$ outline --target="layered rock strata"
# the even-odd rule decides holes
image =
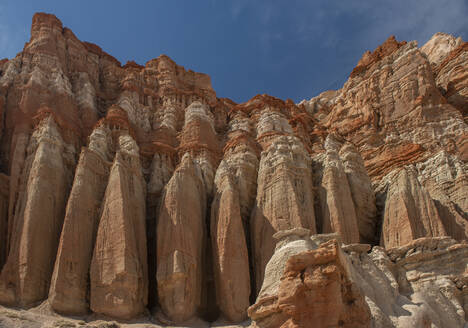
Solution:
[[[299,104],[260,94],[241,105],[217,96],[207,75],[182,68],[164,54],[141,65],[131,61],[123,65],[96,45],[81,41],[52,14],[34,14],[29,42],[15,58],[0,61],[0,303],[9,306],[46,308],[63,315],[110,317],[123,321],[141,319],[152,313],[154,320],[170,324],[196,325],[197,320],[240,322],[246,320],[249,313],[259,327],[307,327],[312,321],[322,326],[427,327],[462,327],[466,320],[466,243],[468,239],[467,164],[468,155],[466,41],[439,32],[421,48],[414,42],[399,42],[392,36],[374,51],[365,53],[341,89],[328,91]]]
[[[419,184],[415,172],[405,168],[395,174],[389,177],[392,181],[386,194],[385,209],[383,222],[381,243],[387,248],[404,245],[417,238],[429,236],[445,236],[446,232],[434,202],[427,191]]]
[[[249,315],[254,321],[252,327],[309,327],[312,323],[320,327],[393,327],[397,328],[410,327],[464,327],[467,319],[467,255],[468,248],[466,243],[460,244],[448,237],[423,238],[415,240],[405,246],[387,249],[377,246],[371,249],[370,245],[356,244],[340,246],[335,239],[337,235],[309,236],[307,231],[293,230],[278,234],[279,240],[276,250],[267,267],[270,279],[266,279],[256,303],[249,308]]]
[[[350,280],[350,273],[345,259],[336,240],[332,239],[322,244],[318,249],[309,236],[309,232],[305,228],[281,232],[276,235],[279,240],[275,253],[267,266],[267,274],[269,278],[265,280],[260,293],[255,304],[249,308],[249,315],[255,322],[254,327],[308,327],[312,324],[321,327],[370,327],[370,311],[357,287]]]
[[[217,191],[212,204],[211,221],[211,232],[216,290],[217,291],[216,298],[221,311],[225,317],[231,321],[240,322],[246,319],[246,310],[249,305],[250,289],[250,281],[249,258],[245,231],[241,214],[240,197],[232,176],[226,164],[221,163],[217,170],[215,182]]]
[[[44,299],[47,295],[59,239],[62,226],[70,176],[64,157],[66,145],[59,132],[56,122],[52,116],[48,116],[42,119],[32,135],[28,145],[18,197],[15,204],[16,210],[10,227],[9,236],[10,240],[8,257],[0,276],[0,300],[6,304],[28,306]]]
[[[90,270],[90,307],[95,312],[119,318],[129,319],[144,312],[148,296],[148,279],[145,217],[145,184],[142,174],[140,161],[138,155],[138,148],[131,136],[121,135],[118,140],[120,149],[116,154],[109,175],[109,179],[102,204],[101,212]]]
[[[100,214],[101,206],[109,175],[109,163],[111,154],[108,149],[111,137],[109,129],[101,127],[94,130],[90,137],[90,143],[88,148],[83,148],[78,162],[73,185],[67,205],[63,227],[55,264],[49,295],[49,300],[53,309],[59,312],[73,314],[82,314],[87,312],[89,308],[89,288],[89,272]]]

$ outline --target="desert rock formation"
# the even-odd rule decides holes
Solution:
[[[0,325],[21,324],[22,310],[25,318],[38,313],[36,326],[47,326],[59,316],[74,326],[77,316],[90,323],[96,320],[119,320],[119,325],[175,325],[250,325],[258,327],[310,327],[311,321],[321,327],[464,327],[468,318],[468,177],[467,173],[468,147],[468,45],[462,39],[438,32],[423,46],[390,38],[374,51],[365,53],[341,89],[328,91],[298,104],[261,94],[240,105],[216,95],[208,75],[187,70],[163,54],[142,65],[130,61],[123,65],[97,45],[81,41],[53,15],[40,13],[33,16],[30,40],[15,58],[0,60],[0,304],[14,309],[0,308]]]

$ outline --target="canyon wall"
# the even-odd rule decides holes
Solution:
[[[209,76],[182,68],[164,54],[142,66],[134,62],[121,63],[94,44],[81,41],[53,15],[40,13],[33,16],[30,39],[16,58],[0,60],[0,305],[45,311],[53,315],[109,318],[123,322],[150,317],[159,324],[195,326],[196,320],[226,323],[250,322],[253,327],[325,327],[464,327],[468,312],[468,173],[468,49],[466,41],[438,32],[421,48],[414,42],[399,42],[392,36],[372,52],[365,53],[340,90],[328,91],[298,104],[261,94],[240,105],[215,95]],[[2,324],[11,325],[8,317]]]

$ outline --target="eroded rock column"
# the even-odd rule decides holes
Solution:
[[[73,185],[67,205],[62,232],[49,294],[49,302],[55,311],[68,314],[86,314],[89,308],[89,272],[100,214],[101,204],[106,187],[109,174],[111,154],[109,148],[112,144],[111,132],[106,126],[98,126],[91,135],[89,147],[82,150],[76,171]]]
[[[249,308],[249,315],[255,322],[256,327],[265,328],[272,328],[289,327],[304,328],[313,326],[320,327],[369,327],[371,319],[369,308],[358,288],[351,280],[351,275],[347,268],[347,262],[336,240],[332,239],[322,244],[317,249],[313,246],[307,233],[302,233],[299,229],[282,232],[284,240],[280,241],[274,255],[268,264],[266,277],[260,294],[255,304]]]
[[[348,180],[343,163],[338,153],[341,147],[341,143],[329,134],[325,142],[326,154],[320,155],[321,169],[314,173],[319,176],[318,191],[320,207],[320,219],[321,233],[325,233],[338,232],[345,243],[358,243],[360,239],[355,207]]]
[[[141,166],[136,143],[130,135],[120,135],[119,140],[119,150],[116,154],[109,176],[109,180],[103,202],[102,212],[99,224],[90,271],[91,288],[90,295],[90,307],[95,312],[119,318],[130,319],[143,312],[147,303],[148,291],[147,262],[145,214],[145,184],[141,170]]]
[[[163,312],[171,321],[183,322],[195,315],[197,309],[200,305],[201,299],[202,271],[202,251],[205,235],[205,224],[204,220],[206,208],[205,204],[206,198],[201,173],[194,163],[190,155],[186,154],[166,187],[159,213],[157,229],[157,278],[159,301]]]
[[[7,262],[2,270],[0,288],[0,301],[5,304],[30,305],[46,298],[48,290],[61,230],[69,184],[67,170],[63,160],[65,145],[52,116],[47,116],[41,122],[34,132],[28,147],[28,154],[23,172],[23,177],[27,177],[27,181],[23,181],[22,187],[24,191],[19,193],[11,237],[11,244]]]
[[[216,194],[212,204],[211,219],[211,237],[213,252],[213,257],[217,303],[225,317],[231,321],[240,322],[246,318],[246,311],[249,305],[250,287],[249,259],[244,228],[241,215],[241,210],[239,198],[239,193],[235,185],[227,164],[223,161],[218,168],[215,181],[216,189]]]
[[[405,245],[415,239],[422,237],[434,237],[447,235],[436,207],[428,192],[418,182],[416,173],[410,168],[404,168],[387,177],[390,182],[386,196],[384,218],[382,230],[381,244],[388,248]]]
[[[8,216],[8,210],[9,188],[9,177],[1,172],[0,175],[0,268],[2,267],[6,259],[7,251],[7,238]]]
[[[207,106],[199,102],[195,102],[186,108],[184,126],[181,137],[180,153],[184,154],[179,165],[167,185],[160,205],[157,227],[157,279],[159,302],[164,316],[163,320],[179,323],[187,320],[196,315],[198,310],[203,306],[202,293],[208,292],[203,288],[206,277],[203,277],[205,260],[205,254],[207,242],[206,224],[207,212],[207,202],[213,191],[214,169],[219,150],[218,142],[214,128],[212,115]]]
[[[301,227],[306,228],[315,233],[315,217],[313,207],[313,193],[310,158],[303,145],[297,137],[280,135],[274,137],[267,148],[262,152],[258,174],[258,182],[256,203],[252,214],[251,227],[251,236],[254,253],[257,290],[261,287],[264,275],[264,268],[274,251],[275,245],[273,234],[278,231]]]

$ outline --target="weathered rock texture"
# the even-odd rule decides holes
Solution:
[[[320,245],[319,249],[313,249],[312,242],[305,238],[300,245],[297,241],[280,245],[267,267],[272,274],[283,274],[274,285],[265,284],[255,304],[249,308],[249,315],[255,322],[255,327],[309,327],[313,325],[320,327],[370,327],[370,310],[358,288],[350,280],[346,262],[337,241],[333,239]]]
[[[405,168],[393,175],[389,177],[392,181],[387,192],[383,222],[381,243],[387,248],[404,245],[418,238],[428,236],[445,236],[446,232],[443,225],[434,202],[427,191],[419,184],[415,172]]]
[[[340,90],[327,91],[300,104],[261,94],[242,104],[217,96],[207,75],[182,68],[164,54],[141,65],[131,61],[123,65],[96,45],[81,41],[53,15],[40,13],[33,16],[30,39],[16,58],[0,60],[0,304],[70,315],[86,318],[111,317],[120,320],[145,320],[150,312],[155,320],[174,325],[194,325],[201,320],[239,323],[251,316],[259,327],[362,326],[387,327],[462,327],[467,319],[466,273],[468,229],[468,128],[466,122],[468,103],[467,42],[439,32],[421,49],[415,42],[400,42],[391,37],[374,51],[365,53]]]
[[[460,244],[448,237],[425,238],[417,239],[402,247],[386,249],[378,246],[371,249],[370,245],[352,244],[340,247],[334,238],[336,235],[309,236],[301,231],[289,231],[284,233],[271,260],[267,267],[267,274],[276,279],[270,280],[266,279],[256,303],[249,308],[249,315],[254,320],[253,327],[310,327],[315,325],[319,327],[393,327],[397,328],[416,327],[464,327],[467,319],[467,299],[468,286],[467,257],[468,247],[466,243]]]

